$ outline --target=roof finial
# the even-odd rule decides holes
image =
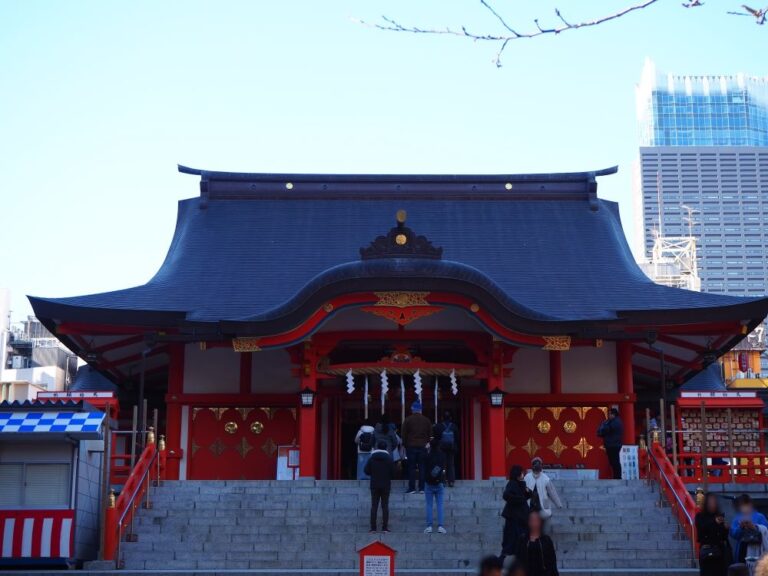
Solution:
[[[405,223],[407,218],[407,212],[403,209],[399,209],[396,214],[396,218],[398,225],[398,227],[402,227]]]

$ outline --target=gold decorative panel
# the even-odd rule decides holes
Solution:
[[[253,411],[253,408],[248,408],[241,407],[237,408],[237,412],[238,411],[240,415],[242,420],[245,421],[250,413],[251,412]]]
[[[585,437],[581,437],[581,438],[574,448],[581,454],[582,458],[585,458],[586,456],[593,448],[587,441]]]
[[[256,352],[261,351],[259,344],[260,339],[256,337],[241,337],[235,338],[232,341],[233,348],[235,352]]]
[[[567,447],[566,445],[562,443],[558,436],[556,438],[552,445],[549,446],[549,449],[553,451],[558,459],[561,454]]]
[[[272,457],[277,450],[277,445],[272,438],[268,438],[265,442],[261,447],[262,451],[268,456]]]
[[[267,407],[263,407],[259,409],[266,415],[268,420],[272,420],[275,411],[273,408]]]
[[[220,439],[217,438],[208,448],[212,453],[218,457],[226,450],[226,448]]]
[[[563,407],[551,407],[553,408],[549,408],[549,410],[552,414],[555,420],[559,419],[561,414],[565,408]]]
[[[243,460],[246,456],[253,448],[247,441],[243,436],[240,441],[240,443],[234,448],[240,455]]]
[[[571,344],[571,340],[570,336],[543,336],[544,342],[543,350],[560,351],[565,351],[570,350]]]
[[[535,407],[527,407],[523,408],[524,411],[527,415],[529,420],[532,420],[536,409]]]
[[[430,292],[414,292],[394,291],[392,292],[374,292],[378,299],[375,306],[389,306],[403,308],[413,306],[430,306],[426,299]]]
[[[538,451],[539,447],[534,441],[532,438],[529,438],[526,444],[521,447],[526,450],[531,457],[533,457],[536,452]]]
[[[508,439],[505,439],[506,455],[508,456],[511,451],[515,448],[509,441]]]

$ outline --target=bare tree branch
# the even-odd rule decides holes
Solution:
[[[476,41],[496,43],[499,47],[494,58],[495,66],[501,67],[503,53],[511,41],[526,38],[533,38],[544,35],[557,35],[570,30],[592,27],[609,22],[649,7],[661,0],[641,0],[616,12],[584,21],[574,22],[566,18],[559,9],[555,8],[556,25],[550,26],[541,25],[539,18],[533,21],[535,29],[523,32],[518,27],[513,27],[501,13],[495,9],[490,0],[479,0],[480,4],[497,20],[505,31],[501,33],[479,33],[471,31],[465,26],[458,28],[425,28],[402,24],[390,17],[383,15],[380,22],[369,22],[361,21],[362,24],[384,31],[403,32],[418,34],[449,35],[461,37]],[[758,24],[764,24],[768,16],[768,8],[756,9],[743,5],[744,12],[729,12],[729,14],[745,15],[754,17]],[[704,5],[703,0],[689,0],[681,5],[686,8],[696,8]]]
[[[731,15],[747,16],[754,17],[758,25],[764,25],[768,17],[768,7],[764,8],[752,8],[746,5],[742,5],[743,11],[736,12],[732,11],[727,13]]]

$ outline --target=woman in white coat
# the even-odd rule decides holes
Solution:
[[[531,510],[538,509],[543,520],[549,519],[552,515],[552,503],[559,508],[563,507],[562,503],[555,487],[548,475],[543,472],[543,461],[539,456],[532,459],[532,470],[527,473],[524,479],[527,487],[533,494],[529,502]]]

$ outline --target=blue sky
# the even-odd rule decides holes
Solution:
[[[723,13],[736,2],[713,0],[697,10],[684,10],[678,1],[667,0],[640,13],[591,29],[511,43],[500,70],[492,64],[495,46],[460,39],[381,32],[355,22],[387,14],[405,23],[439,26],[465,24],[479,31],[499,31],[496,21],[474,0],[384,0],[152,2],[0,0],[0,236],[3,252],[0,286],[12,289],[15,320],[31,311],[24,295],[65,296],[122,288],[146,282],[160,265],[173,233],[177,200],[197,194],[197,179],[176,173],[176,163],[215,170],[282,172],[491,173],[586,170],[619,164],[621,174],[600,180],[600,196],[619,201],[628,235],[632,238],[631,172],[636,153],[634,90],[645,57],[653,58],[660,69],[680,73],[747,73],[768,76],[768,29]],[[554,2],[499,0],[495,6],[523,29],[534,16],[548,17]],[[627,5],[621,0],[564,0],[557,4],[573,21]]]

